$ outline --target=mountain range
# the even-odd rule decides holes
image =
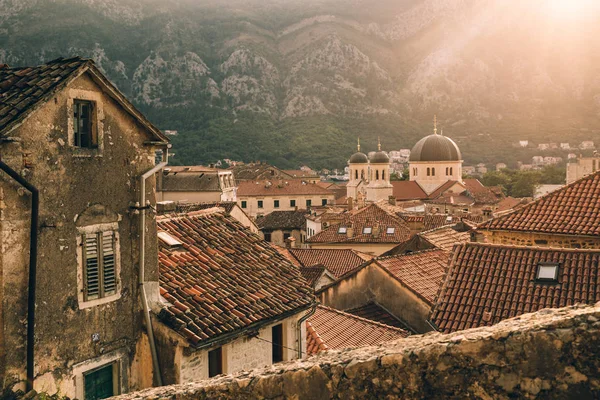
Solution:
[[[379,136],[385,151],[409,147],[433,130],[433,115],[437,115],[438,129],[458,142],[467,164],[526,161],[532,156],[532,149],[515,149],[512,144],[518,140],[568,142],[599,139],[600,93],[600,6],[585,0],[587,8],[563,7],[560,0],[302,0],[169,0],[0,0],[0,62],[16,66],[39,64],[54,58],[76,55],[92,58],[114,83],[160,128],[179,131],[173,138],[173,163],[188,164],[208,163],[224,158],[267,161],[286,168],[306,163],[314,167],[342,168],[360,136],[364,150],[374,150]]]

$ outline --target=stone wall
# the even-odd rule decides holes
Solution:
[[[570,248],[593,249],[600,249],[600,240],[596,237],[581,237],[570,235],[561,235],[537,233],[533,233],[510,231],[502,231],[480,230],[485,236],[486,242],[497,244],[502,244],[522,246],[538,246],[549,247]]]
[[[600,397],[600,302],[593,306],[583,306],[541,311],[504,321],[494,326],[473,329],[446,335],[437,333],[415,336],[378,346],[327,352],[306,360],[287,363],[231,377],[220,377],[202,382],[151,389],[123,396],[120,400],[149,399],[253,399],[276,398],[313,399],[401,398],[418,399],[497,399],[520,398],[591,399]]]

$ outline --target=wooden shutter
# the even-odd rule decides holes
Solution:
[[[101,286],[100,277],[100,266],[98,254],[98,234],[83,235],[83,244],[85,283],[85,294],[86,300],[97,299],[100,295],[100,290]]]
[[[102,232],[102,243],[103,277],[103,296],[115,294],[116,292],[117,283],[116,276],[115,242],[115,236],[113,231]]]

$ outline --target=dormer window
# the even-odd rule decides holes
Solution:
[[[74,143],[75,147],[88,148],[98,148],[98,136],[94,124],[93,111],[94,109],[92,101],[84,100],[73,100],[73,121]]]
[[[542,282],[558,282],[558,277],[559,263],[539,263],[538,266],[536,276],[536,280]]]
[[[387,227],[386,232],[386,234],[391,235],[393,235],[395,232],[395,227]]]
[[[363,234],[371,234],[372,232],[372,227],[364,227],[363,230]]]
[[[343,226],[340,226],[338,229],[338,234],[346,234],[347,232],[347,228]]]

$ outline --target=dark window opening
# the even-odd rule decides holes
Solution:
[[[290,200],[290,207],[295,207],[296,205],[296,200]]]
[[[96,132],[94,130],[92,114],[93,108],[93,104],[91,101],[75,100],[73,104],[73,125],[75,146],[85,148],[96,148],[98,144]]]
[[[534,244],[539,245],[544,245],[548,244],[548,241],[546,240],[537,239],[533,241],[536,243]]]
[[[307,208],[311,207],[312,203],[312,200],[306,200],[306,206]]]
[[[263,208],[263,202],[262,200],[258,200],[257,202],[258,208]]]
[[[247,201],[241,201],[241,207],[242,209],[246,209],[247,207]]]
[[[277,325],[272,327],[272,362],[277,363],[283,361],[283,327],[281,323]]]
[[[265,232],[264,235],[264,240],[268,242],[271,242],[272,238],[271,237],[271,232]]]
[[[322,199],[322,206],[326,206],[328,202],[327,199]]]
[[[222,351],[222,347],[209,351],[208,355],[209,361],[209,377],[213,377],[219,375],[223,373]]]
[[[284,232],[283,237],[284,241],[290,237],[291,235],[292,234],[288,232]]]
[[[104,366],[84,374],[84,396],[85,400],[96,400],[108,398],[118,394],[115,387],[114,376],[114,372],[115,364],[111,364]]]
[[[274,208],[279,208],[280,204],[279,200],[274,200]]]

